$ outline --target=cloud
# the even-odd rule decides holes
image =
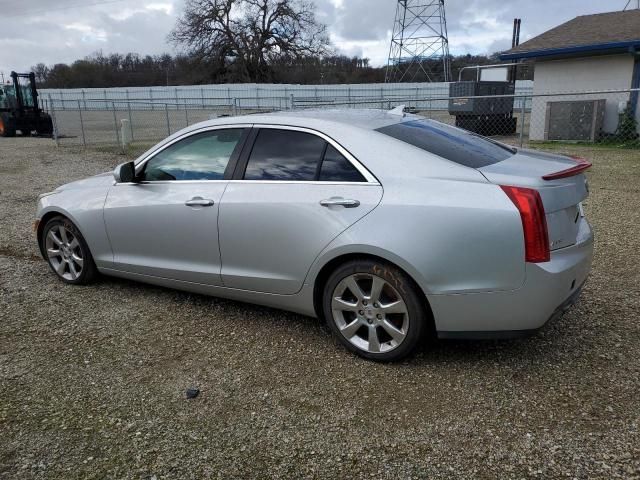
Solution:
[[[34,0],[21,10],[14,5],[23,5],[27,2],[11,2],[12,7],[5,10],[13,21],[4,22],[0,34],[0,71],[7,73],[12,70],[26,71],[32,66],[41,62],[49,65],[57,63],[69,63],[98,51],[123,53],[136,52],[143,54],[158,54],[173,50],[172,46],[167,44],[166,37],[175,24],[176,14],[182,7],[181,0],[140,0],[136,2],[117,2],[78,8],[79,0],[58,0],[55,7],[47,11],[50,1]],[[26,9],[28,14],[17,15]],[[86,0],[90,5],[93,0]]]
[[[97,51],[125,53],[155,54],[176,52],[166,39],[183,7],[183,0],[139,0],[133,1],[95,0],[30,0],[26,2],[4,2],[2,9],[3,27],[0,31],[0,71],[25,70],[39,62],[50,64],[75,61]],[[465,0],[446,2],[446,10],[450,50],[453,54],[476,53],[490,53],[510,47],[512,22],[515,16],[523,18],[521,40],[526,40],[576,16],[623,8],[627,0],[612,0],[605,2],[598,0],[539,0],[535,2],[528,0]],[[336,50],[347,55],[362,55],[371,59],[373,66],[386,64],[397,2],[390,0],[316,0],[317,18],[327,25]]]

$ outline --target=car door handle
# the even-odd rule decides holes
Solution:
[[[214,201],[210,199],[204,199],[201,197],[195,197],[191,199],[186,201],[185,204],[187,206],[199,206],[203,207],[212,206],[214,205]]]
[[[321,200],[320,205],[325,207],[336,206],[342,206],[346,208],[353,208],[357,207],[361,204],[358,200],[350,199],[346,199],[339,197],[330,197],[332,198]]]

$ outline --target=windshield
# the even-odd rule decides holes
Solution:
[[[454,162],[472,168],[480,168],[500,162],[512,156],[516,153],[515,149],[495,141],[461,129],[429,119],[422,119],[394,124],[377,129],[377,131]]]
[[[19,78],[18,81],[23,106],[28,107],[34,107],[34,101],[30,84],[28,80],[23,78]]]

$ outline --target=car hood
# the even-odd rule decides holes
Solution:
[[[114,181],[113,175],[111,172],[107,172],[84,179],[75,181],[68,183],[56,188],[56,191],[61,191],[65,190],[78,189],[91,188],[101,186],[106,186],[111,185]]]

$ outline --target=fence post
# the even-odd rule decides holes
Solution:
[[[150,87],[149,90],[149,97],[152,109],[151,107],[151,109],[154,110],[153,93],[153,91]]]
[[[131,141],[135,140],[134,139],[133,125],[132,118],[131,105],[129,100],[127,100],[127,105],[129,122]],[[128,97],[128,89],[127,91],[127,99]]]
[[[168,106],[166,102],[165,105],[165,112],[167,129],[168,135],[171,135],[170,124],[169,117]]]
[[[291,110],[294,110],[295,108],[295,104],[294,95],[292,92],[290,95]]]
[[[57,121],[55,113],[55,107],[50,94],[49,95],[48,103],[50,104],[50,113],[52,118],[53,130],[53,135],[57,148],[59,145],[59,137]]]
[[[186,98],[182,101],[184,101],[185,122],[185,126],[189,126],[189,118],[188,113],[187,102]]]
[[[83,88],[82,93],[82,97],[83,101],[84,109],[86,109],[86,98],[85,91]]]
[[[116,132],[116,142],[117,144],[120,148],[121,153],[124,154],[125,152],[123,147],[120,141],[120,134],[116,115],[115,102],[112,102],[112,108],[114,124],[115,134]]]
[[[201,107],[204,111],[205,106],[204,97],[204,91],[203,87],[200,88],[201,98]]]
[[[121,119],[121,141],[123,152],[130,146],[131,142],[130,134],[131,128],[130,130],[130,125],[126,125],[130,122],[125,119]]]
[[[82,135],[83,147],[86,148],[86,140],[84,126],[82,113],[81,104],[80,100],[77,101],[78,105],[78,109],[80,122],[81,130]]]
[[[522,104],[521,107],[521,118],[520,139],[520,148],[524,147],[523,146],[524,133],[525,115],[526,97],[522,96],[521,99]]]
[[[232,107],[232,113],[235,117],[238,113],[237,104],[237,98],[233,98]]]

